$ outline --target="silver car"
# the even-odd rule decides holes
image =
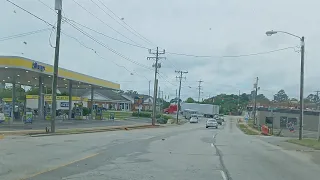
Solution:
[[[208,119],[206,123],[206,128],[211,127],[213,127],[217,129],[218,127],[218,122],[214,119]]]

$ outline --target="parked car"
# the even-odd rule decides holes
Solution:
[[[217,129],[218,127],[218,122],[214,119],[208,119],[206,123],[206,128],[211,127],[213,127]]]

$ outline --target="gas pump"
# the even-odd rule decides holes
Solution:
[[[4,104],[3,107],[3,112],[5,116],[5,121],[11,120],[10,119],[12,116],[12,104]]]
[[[74,111],[75,119],[83,119],[83,103],[81,102],[77,103],[74,103]]]
[[[51,105],[49,103],[45,102],[45,108],[44,112],[45,120],[51,120]]]
[[[102,107],[96,107],[95,112],[95,119],[98,120],[102,120]]]

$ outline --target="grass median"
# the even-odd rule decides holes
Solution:
[[[318,141],[316,140],[318,139],[304,139],[300,140],[296,139],[291,139],[286,142],[289,142],[295,144],[297,144],[303,146],[309,147],[317,150],[320,150],[320,142]]]
[[[239,126],[240,130],[244,132],[245,134],[250,135],[259,135],[259,133],[258,132],[251,129],[251,128],[244,124],[239,124]]]

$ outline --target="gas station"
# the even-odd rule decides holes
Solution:
[[[39,88],[39,95],[26,96],[26,100],[29,104],[33,104],[30,102],[39,101],[36,104],[39,119],[50,119],[50,116],[45,116],[45,114],[51,114],[51,110],[50,97],[52,101],[51,95],[45,94],[43,90],[47,87],[51,88],[52,84],[53,66],[51,65],[25,58],[16,56],[0,56],[0,83],[8,83],[12,84],[12,98],[5,98],[4,102],[7,101],[3,107],[4,114],[7,114],[8,119],[8,123],[15,121],[20,121],[20,119],[15,119],[14,113],[15,109],[19,107],[20,102],[16,99],[16,86],[19,85],[34,87]],[[88,104],[88,99],[83,99],[80,97],[73,96],[72,89],[91,89],[91,97],[89,100],[92,107],[88,108],[95,109],[97,113],[102,111],[98,108],[94,107],[93,98],[95,89],[104,90],[102,89],[120,90],[120,84],[115,83],[76,72],[62,68],[59,68],[58,73],[58,89],[65,89],[69,96],[57,96],[57,107],[60,106],[68,110],[68,119],[71,119],[72,113],[72,107],[74,106],[76,112],[74,112],[75,119],[82,115],[82,109],[83,105]],[[26,118],[30,113],[23,111]],[[100,115],[91,113],[91,119],[95,116]],[[59,102],[59,100],[63,100],[63,102]]]

